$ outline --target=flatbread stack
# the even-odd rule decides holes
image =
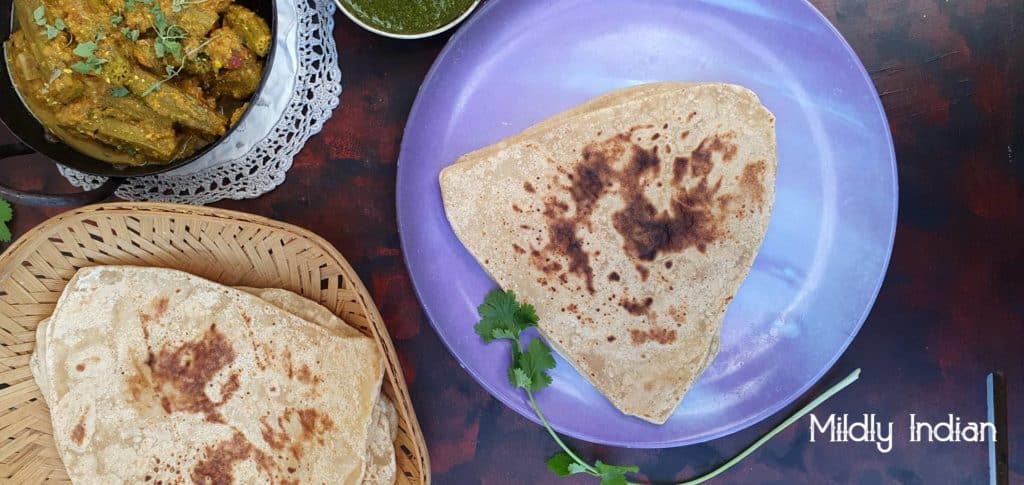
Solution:
[[[84,268],[69,282],[51,318],[40,323],[30,368],[49,406],[58,450],[73,483],[297,483],[394,484],[395,477],[394,441],[398,426],[395,408],[380,392],[385,365],[377,344],[317,304],[285,290],[233,289],[175,270],[121,266]]]
[[[555,116],[497,144],[467,154],[441,172],[440,185],[447,216],[456,235],[499,285],[537,308],[542,336],[624,413],[663,424],[717,353],[721,322],[728,305],[748,273],[765,234],[773,206],[777,163],[774,117],[750,90],[734,85],[714,83],[654,83],[612,92]]]

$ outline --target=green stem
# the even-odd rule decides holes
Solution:
[[[531,390],[527,389],[526,390],[532,408],[543,424],[550,435],[559,446],[574,460],[583,467],[590,473],[596,476],[599,475],[597,469],[583,460],[572,451],[560,438],[548,422],[538,406]]]
[[[752,444],[736,456],[709,473],[676,485],[696,485],[707,481],[721,474],[752,453],[780,432],[809,413],[818,406],[831,397],[854,382],[859,378],[860,370],[859,367],[842,380],[834,385]]]

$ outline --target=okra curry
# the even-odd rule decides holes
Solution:
[[[250,10],[229,0],[14,0],[14,15],[17,29],[5,44],[6,60],[17,90],[34,115],[63,142],[90,156],[116,164],[165,164],[191,155],[224,135],[230,126],[238,121],[259,84],[272,40],[268,23]]]

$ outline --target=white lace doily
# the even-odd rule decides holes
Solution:
[[[201,158],[183,167],[163,174],[129,179],[115,191],[121,199],[206,204],[225,199],[244,199],[257,197],[272,190],[282,183],[294,157],[310,137],[319,132],[338,104],[342,88],[336,48],[332,32],[335,6],[332,0],[276,0],[278,18],[275,55],[265,88],[252,103],[251,111],[229,137]],[[98,188],[106,179],[61,167],[60,171],[73,185],[86,189]]]

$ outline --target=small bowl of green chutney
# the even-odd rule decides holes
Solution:
[[[450,29],[469,16],[478,5],[481,0],[335,0],[342,12],[354,22],[367,30],[383,36],[400,39],[421,39],[442,33]]]

